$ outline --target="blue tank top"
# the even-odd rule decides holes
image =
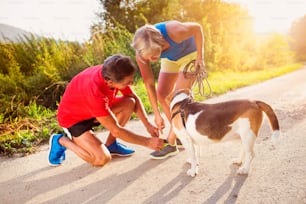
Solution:
[[[173,61],[176,61],[181,58],[191,53],[196,51],[196,46],[194,41],[194,37],[189,38],[179,43],[174,42],[168,35],[166,28],[166,23],[168,22],[162,22],[154,25],[161,33],[166,40],[170,45],[170,47],[166,50],[162,52],[160,58],[166,58]]]

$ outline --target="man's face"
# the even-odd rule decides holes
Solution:
[[[128,85],[132,85],[133,84],[134,76],[133,74],[129,76],[127,76],[120,82],[116,82],[111,80],[107,81],[109,87],[112,88],[123,89],[127,87]]]

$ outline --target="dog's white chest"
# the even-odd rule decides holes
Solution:
[[[212,141],[208,139],[208,137],[199,133],[197,130],[196,125],[196,121],[198,117],[203,111],[200,111],[195,114],[191,115],[193,114],[188,115],[188,119],[185,121],[185,125],[187,126],[181,128],[177,128],[177,125],[173,124],[173,127],[176,134],[181,140],[187,140],[192,139],[192,141],[194,144],[198,144],[198,145],[207,143],[211,143]]]
[[[202,144],[208,143],[212,143],[212,141],[208,139],[207,135],[203,135],[198,132],[196,126],[196,121],[199,115],[203,113],[205,111],[200,111],[195,114],[191,114],[188,116],[188,120],[186,122],[186,130],[188,133],[189,137],[191,137],[194,143],[199,145]]]

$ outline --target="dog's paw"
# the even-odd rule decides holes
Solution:
[[[194,161],[190,158],[189,157],[186,161],[187,163],[192,164],[192,161]]]
[[[247,175],[248,173],[248,168],[242,167],[240,167],[237,172],[238,175]]]
[[[242,163],[241,159],[239,158],[234,158],[236,159],[232,159],[231,163],[235,165],[236,165],[240,166]]]
[[[198,173],[198,167],[194,168],[196,169],[191,168],[187,171],[187,175],[188,175],[192,177],[196,176]]]
[[[187,172],[187,176],[188,175],[192,177],[194,177],[196,174],[196,172],[191,169],[190,168]]]

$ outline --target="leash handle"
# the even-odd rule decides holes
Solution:
[[[187,79],[187,73],[188,71],[190,75],[195,76],[196,74],[196,80],[193,86],[198,85],[198,91],[200,95],[206,97],[210,97],[212,94],[212,89],[208,80],[208,74],[199,66],[195,68],[196,60],[191,60],[190,62],[186,64],[183,71],[185,79],[186,77]],[[205,88],[203,80],[204,81],[205,81],[209,89],[209,94],[205,94]]]

